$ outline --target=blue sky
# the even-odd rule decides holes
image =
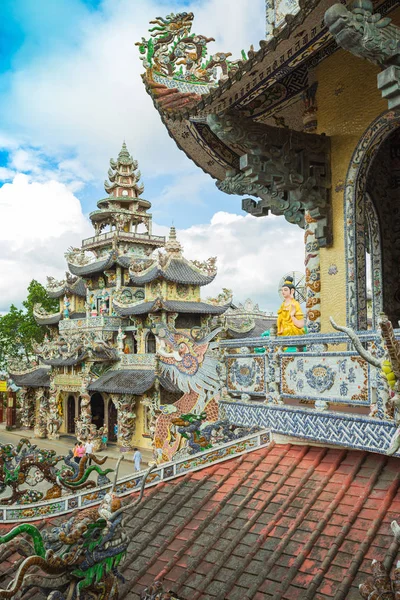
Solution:
[[[113,6],[116,11],[124,9],[124,2],[96,0],[3,0],[0,6],[0,89],[1,93],[0,108],[6,107],[6,115],[10,107],[22,74],[40,70],[40,63],[48,61],[49,57],[57,57],[62,70],[62,57],[74,52],[78,54],[88,30],[103,25],[113,17]],[[193,224],[206,222],[219,210],[240,212],[240,198],[229,197],[217,190],[213,181],[205,176],[201,182],[198,175],[196,188],[188,191],[187,198],[174,196],[170,174],[154,175],[150,165],[145,163],[141,167],[147,199],[162,198],[160,203],[154,202],[153,211],[154,218],[161,225],[170,225],[172,220],[177,227],[187,227]],[[59,162],[70,159],[76,159],[81,152],[70,141],[66,144],[63,138],[48,140],[48,135],[41,136],[41,131],[32,131],[26,114],[19,117],[15,113],[2,124],[1,131],[15,140],[19,147],[40,156],[42,169],[56,170]],[[91,168],[76,194],[81,201],[84,213],[94,209],[96,200],[105,195],[102,183],[108,168],[108,163],[104,161]],[[141,8],[148,4],[148,21],[156,16],[151,9],[155,6],[165,14],[173,10],[204,8],[208,3],[212,11],[212,2],[141,2]],[[12,168],[13,154],[0,146],[0,167]],[[123,127],[119,127],[131,151],[141,164],[140,152],[129,143],[129,131],[123,132]],[[178,158],[180,173],[187,167],[191,171],[197,170],[183,155]],[[115,156],[120,148],[110,139],[107,156]],[[174,150],[172,139],[167,146],[165,151]],[[250,39],[244,39],[240,43],[249,46]],[[262,29],[253,33],[262,38]],[[85,158],[81,153],[80,158],[86,169]],[[32,174],[27,164],[24,172]],[[158,121],[158,116],[154,110],[153,119]],[[136,42],[132,30],[132,45]],[[258,13],[263,3],[258,2]],[[8,179],[3,171],[3,181]],[[163,161],[162,153],[157,160]],[[103,119],[108,119],[105,111]],[[47,109],[52,110],[51,103]]]
[[[254,0],[250,3],[234,3],[230,0],[195,0],[183,2],[156,0],[0,0],[0,216],[8,222],[0,247],[0,278],[10,283],[0,303],[0,310],[6,310],[10,302],[20,303],[32,275],[44,282],[46,275],[62,276],[65,270],[64,251],[71,245],[76,245],[92,231],[85,215],[96,208],[96,202],[105,195],[103,185],[111,157],[117,156],[124,138],[132,155],[138,160],[145,188],[143,196],[151,202],[155,230],[164,234],[172,223],[178,228],[189,258],[207,258],[211,253],[218,254],[220,270],[215,287],[236,287],[238,298],[244,301],[249,294],[264,305],[277,295],[275,281],[281,277],[266,268],[266,251],[276,255],[275,240],[283,261],[280,269],[299,268],[300,258],[292,259],[282,247],[282,238],[287,239],[289,249],[301,239],[301,231],[282,220],[262,219],[252,226],[241,210],[241,199],[218,192],[213,180],[193,164],[176,146],[163,125],[141,81],[142,65],[135,42],[146,36],[150,19],[184,9],[195,13],[193,32],[215,37],[209,51],[231,51],[234,58],[264,37],[264,0]],[[232,253],[226,244],[217,241],[226,235],[237,251],[236,263],[232,265]],[[256,247],[248,236],[252,227],[261,237]]]

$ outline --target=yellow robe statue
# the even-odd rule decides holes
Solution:
[[[305,334],[305,330],[303,326],[303,328],[299,328],[293,323],[291,315],[291,311],[293,306],[295,307],[295,312],[294,317],[299,320],[305,319],[301,309],[299,302],[292,298],[289,304],[285,304],[285,300],[281,305],[278,311],[277,328],[278,331],[277,336],[292,336],[301,335]]]

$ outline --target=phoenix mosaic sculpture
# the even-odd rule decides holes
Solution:
[[[220,384],[217,370],[218,360],[212,353],[210,346],[211,340],[219,333],[220,328],[208,333],[204,330],[192,330],[190,334],[168,328],[164,324],[159,324],[154,327],[154,333],[158,340],[158,355],[160,372],[171,379],[184,393],[182,397],[172,405],[160,408],[163,413],[158,417],[155,428],[154,444],[158,462],[169,461],[182,446],[182,437],[173,426],[173,420],[184,414],[194,413],[196,415],[204,414],[207,421],[212,422],[218,419],[218,408],[216,398],[220,390]]]

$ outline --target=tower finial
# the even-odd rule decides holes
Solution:
[[[165,247],[166,250],[169,255],[173,255],[178,258],[182,256],[183,249],[180,243],[177,238],[175,226],[170,227],[169,237]]]

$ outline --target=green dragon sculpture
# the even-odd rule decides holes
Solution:
[[[78,466],[73,460],[71,450],[67,456],[58,455],[54,450],[45,450],[31,444],[28,438],[22,438],[16,446],[9,444],[0,444],[0,494],[4,493],[7,488],[11,488],[11,495],[7,497],[0,497],[0,505],[25,504],[61,497],[63,490],[74,490],[99,486],[110,482],[107,476],[113,469],[102,470],[99,465],[105,464],[107,457],[99,458],[91,454],[91,459],[95,464],[87,468],[88,457],[84,457]],[[46,492],[32,489],[43,481],[51,485]],[[89,478],[93,472],[98,474],[97,482]]]
[[[124,559],[130,540],[124,530],[123,516],[125,512],[133,509],[142,499],[147,476],[154,467],[149,469],[142,481],[139,497],[134,501],[122,507],[121,500],[114,494],[121,457],[118,462],[112,491],[106,494],[99,507],[77,511],[66,521],[55,527],[41,531],[36,525],[23,523],[18,525],[0,538],[0,561],[9,548],[20,553],[23,557],[12,580],[6,589],[0,589],[0,599],[13,599],[20,591],[38,587],[51,600],[71,600],[75,598],[83,600],[116,600],[118,596],[118,581],[124,579],[117,569]]]

